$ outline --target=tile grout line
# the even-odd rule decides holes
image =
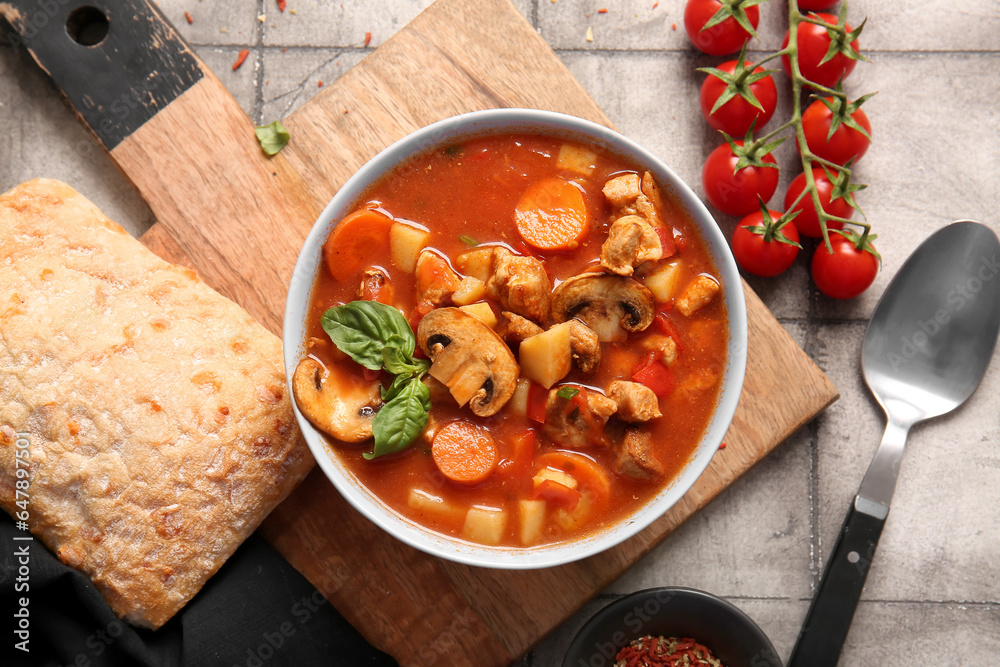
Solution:
[[[809,423],[809,450],[810,464],[807,484],[809,499],[810,535],[808,568],[810,573],[810,599],[816,595],[822,575],[822,545],[820,515],[819,445],[820,431],[818,423],[823,417],[822,413]],[[819,294],[817,290],[810,283],[807,311],[805,350],[808,356],[816,362],[819,345],[819,330],[820,324],[817,320]]]
[[[254,125],[263,125],[263,90],[265,69],[263,44],[264,40],[265,23],[256,19],[256,16],[266,15],[265,0],[258,0],[255,18],[255,26],[253,38],[254,42],[255,70],[253,116]]]

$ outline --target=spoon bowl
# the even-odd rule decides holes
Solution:
[[[867,385],[887,415],[886,431],[845,521],[786,667],[835,667],[852,621],[889,509],[909,429],[917,422],[949,413],[967,400],[980,384],[992,358],[1000,325],[1000,240],[987,226],[971,221],[958,221],[935,232],[908,258],[881,298],[866,330],[861,357],[862,373]]]
[[[1000,324],[1000,244],[990,228],[971,221],[960,221],[942,228],[919,247],[901,269],[883,295],[868,326],[862,351],[861,366],[866,383],[885,411],[902,419],[908,415],[914,422],[945,414],[965,402],[977,388],[990,362],[997,338],[995,332]]]

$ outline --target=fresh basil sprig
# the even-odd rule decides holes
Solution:
[[[415,339],[412,329],[400,312],[392,307],[378,302],[358,300],[329,309],[322,315],[321,325],[336,346],[358,363],[371,370],[381,370],[384,364],[384,350],[388,348],[398,349],[404,359],[411,359],[415,349]]]
[[[428,421],[430,406],[430,390],[418,377],[413,376],[402,387],[378,412],[373,421],[373,430],[375,441],[373,452],[362,454],[366,459],[370,460],[379,456],[400,451],[409,446],[423,431]]]
[[[374,447],[372,452],[363,454],[366,460],[405,449],[423,432],[429,418],[430,392],[421,379],[430,367],[428,360],[413,358],[416,345],[413,330],[399,311],[392,307],[378,302],[358,300],[329,309],[321,317],[321,325],[335,345],[359,364],[370,370],[385,370],[395,376],[389,388],[381,388],[382,398],[385,402],[373,420]]]

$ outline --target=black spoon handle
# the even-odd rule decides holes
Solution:
[[[848,632],[886,519],[888,508],[858,496],[849,511],[801,630],[786,667],[835,667]]]

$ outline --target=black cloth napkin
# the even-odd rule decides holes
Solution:
[[[13,520],[0,511],[0,613],[5,631],[0,636],[0,666],[157,667],[310,667],[314,665],[343,665],[373,667],[397,666],[396,660],[370,646],[364,639],[308,581],[258,535],[252,535],[176,616],[157,631],[138,629],[117,618],[85,575],[61,563],[39,540],[16,540],[31,534],[17,529]],[[16,648],[26,635],[30,653]],[[19,625],[27,624],[27,634],[18,635]]]

